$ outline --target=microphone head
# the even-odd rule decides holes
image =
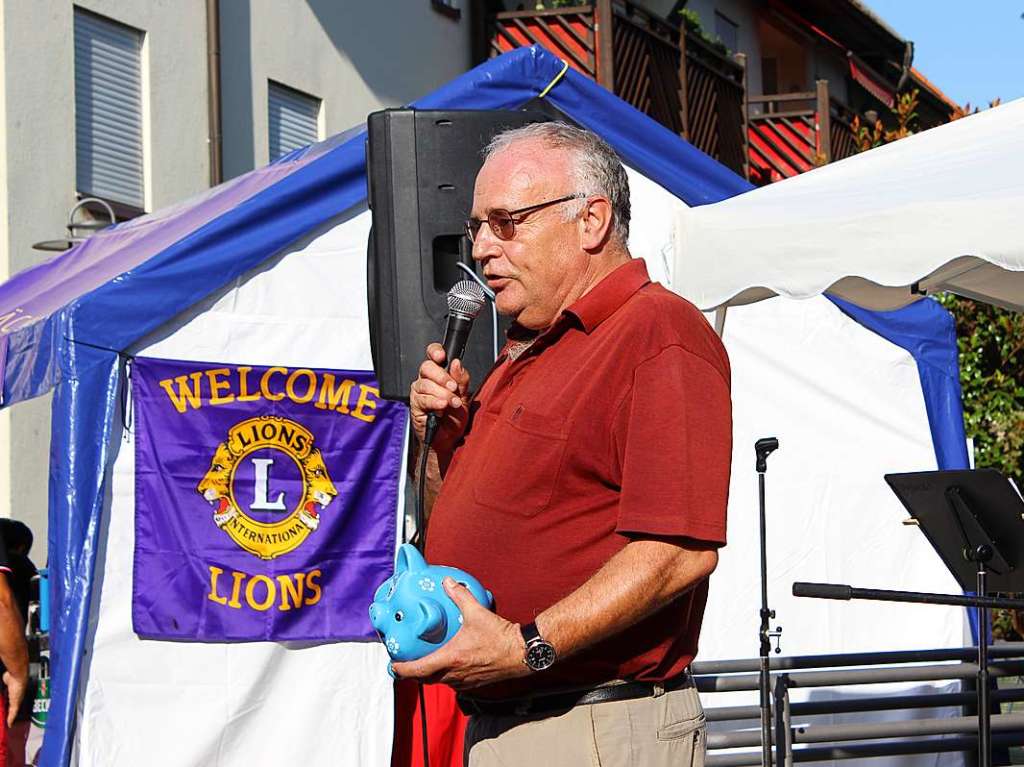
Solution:
[[[485,296],[481,287],[475,282],[468,280],[463,280],[456,283],[449,291],[447,295],[447,303],[450,313],[459,314],[474,320],[485,304]]]

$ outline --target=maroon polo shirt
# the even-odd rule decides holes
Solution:
[[[510,341],[471,403],[469,426],[453,457],[431,515],[427,545],[428,562],[459,567],[473,574],[494,594],[496,611],[510,621],[525,623],[579,587],[633,538],[674,535],[724,546],[731,451],[730,368],[723,345],[695,306],[650,280],[644,262],[636,258],[616,269],[568,309],[515,360],[509,358]],[[707,581],[632,627],[560,662],[548,671],[475,691],[482,696],[508,697],[560,687],[583,685],[617,679],[659,681],[680,673],[694,658],[707,592]]]

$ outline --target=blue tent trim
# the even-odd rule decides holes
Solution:
[[[124,383],[119,355],[183,311],[366,199],[364,132],[348,133],[283,157],[278,163],[303,162],[304,166],[98,288],[89,291],[35,325],[11,334],[3,383],[4,405],[55,389],[52,411],[49,560],[54,594],[51,644],[52,700],[41,763],[62,766],[70,761],[82,656],[86,641],[104,496],[114,440],[118,438],[118,397]],[[631,166],[692,206],[719,201],[751,189],[750,184],[572,69],[565,73],[545,98],[572,119],[602,135]],[[562,72],[562,62],[540,48],[522,48],[489,61],[412,105],[424,109],[513,109],[534,99]],[[851,308],[851,316],[887,337],[926,337],[934,316],[877,314]],[[926,396],[931,423],[962,419],[946,398]],[[934,339],[935,349],[955,350],[954,340]],[[945,441],[952,426],[939,428],[939,438]]]

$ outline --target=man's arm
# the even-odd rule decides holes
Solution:
[[[6,668],[3,678],[8,694],[8,726],[12,726],[26,692],[28,681],[28,650],[24,632],[24,623],[15,599],[5,576],[0,573],[0,659]]]
[[[716,545],[685,539],[642,539],[632,541],[616,554],[593,576],[574,592],[540,614],[535,621],[542,636],[554,645],[560,659],[566,657],[628,628],[683,595],[709,576],[717,566],[718,554]]]
[[[535,620],[541,635],[555,646],[559,660],[626,629],[682,595],[707,577],[717,565],[718,554],[715,546],[685,539],[643,539],[632,541],[616,554],[595,574],[571,594],[542,612]],[[464,615],[464,625],[448,644],[419,661],[393,664],[394,671],[400,677],[418,678],[447,684],[457,689],[467,689],[531,673],[523,662],[525,646],[518,626],[484,609],[465,588],[451,581],[445,581],[445,591],[456,601]]]

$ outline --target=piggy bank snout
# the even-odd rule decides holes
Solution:
[[[380,629],[383,621],[388,612],[386,607],[377,602],[373,602],[370,606],[369,611],[370,620],[375,629]]]

